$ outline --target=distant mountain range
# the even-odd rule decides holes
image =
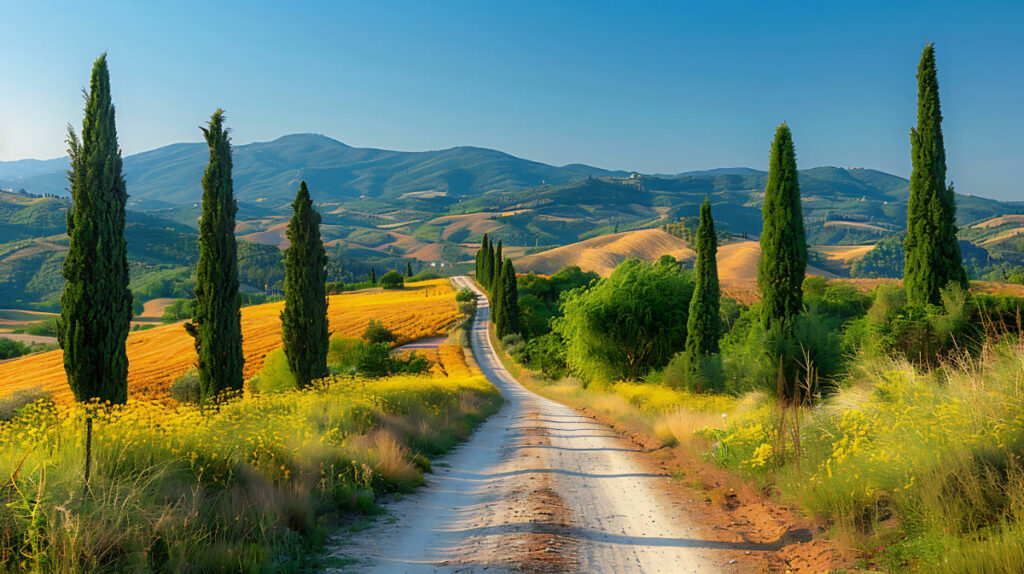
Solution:
[[[336,254],[351,258],[396,257],[452,262],[467,260],[483,232],[501,239],[512,254],[521,256],[618,232],[676,226],[668,231],[683,237],[705,197],[711,198],[717,228],[739,237],[756,238],[761,228],[760,208],[768,174],[742,166],[666,175],[648,175],[575,164],[559,167],[523,159],[495,150],[467,146],[421,153],[351,147],[330,138],[308,133],[234,147],[234,180],[239,209],[237,234],[248,240],[283,246],[289,208],[299,181],[306,180],[323,216],[323,234]],[[852,245],[872,243],[905,228],[908,180],[873,169],[818,167],[799,172],[808,242],[817,245]],[[209,154],[204,143],[180,143],[125,157],[130,209],[195,228],[199,214],[200,182]],[[65,195],[67,159],[0,162],[0,187],[41,195]],[[57,205],[43,201],[20,207],[8,222],[30,221],[16,228],[0,228],[0,242],[53,235],[63,226],[59,214],[50,212]],[[958,195],[958,220],[967,233],[988,235],[987,228],[974,228],[979,222],[1010,215],[1024,215],[1024,203],[998,201],[970,195]],[[1006,238],[1015,237],[1015,228],[1000,229]]]

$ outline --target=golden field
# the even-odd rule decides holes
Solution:
[[[328,311],[331,333],[342,333],[345,337],[358,338],[371,318],[378,320],[398,335],[400,342],[446,333],[460,317],[450,284],[446,279],[407,284],[403,290],[383,291],[376,289],[330,296]],[[127,343],[129,366],[129,400],[170,401],[168,389],[171,382],[194,365],[197,361],[192,338],[187,335],[180,322],[130,334]],[[41,387],[59,403],[68,403],[73,399],[63,368],[62,351],[58,350],[30,356],[0,364],[0,397],[19,390]],[[284,303],[279,302],[242,308],[243,351],[245,358],[245,376],[250,377],[259,372],[268,353],[282,346],[280,316]]]

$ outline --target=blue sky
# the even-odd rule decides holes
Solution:
[[[420,151],[463,145],[491,147],[549,164],[584,163],[660,174],[734,165],[765,169],[773,127],[784,120],[793,128],[800,167],[827,165],[871,167],[906,176],[910,170],[908,131],[915,121],[915,67],[925,41],[936,42],[950,178],[961,192],[1008,199],[1024,199],[1020,170],[1024,153],[1024,44],[1018,40],[1024,20],[1024,2],[786,2],[627,3],[550,1],[534,2],[249,2],[147,2],[67,3],[39,1],[0,5],[4,54],[0,61],[0,160],[55,157],[64,153],[64,125],[81,121],[81,88],[87,84],[91,62],[101,51],[108,51],[122,148],[129,154],[176,142],[201,140],[197,126],[218,106],[226,109],[236,144],[267,140],[293,132],[318,132],[356,146]]]

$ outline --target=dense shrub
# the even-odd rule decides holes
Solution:
[[[180,404],[198,404],[201,400],[201,391],[197,369],[192,369],[175,379],[170,386],[170,394],[171,398]]]
[[[476,301],[476,295],[471,289],[467,288],[461,288],[456,294],[455,298],[457,302],[467,302]]]
[[[397,339],[396,335],[379,321],[371,319],[367,327],[362,336],[363,340],[369,343],[394,343]]]
[[[392,270],[387,272],[380,278],[379,283],[383,289],[400,289],[404,288],[405,278],[402,274],[397,271]]]

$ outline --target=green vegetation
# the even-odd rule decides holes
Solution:
[[[700,222],[696,235],[697,260],[695,266],[696,279],[694,293],[689,305],[685,351],[682,357],[684,368],[687,373],[686,388],[696,391],[711,390],[718,388],[721,381],[716,372],[720,359],[718,355],[721,332],[720,301],[721,297],[717,269],[717,242],[711,210],[710,200],[706,199],[701,207]]]
[[[243,389],[243,362],[237,258],[234,232],[237,207],[233,196],[231,175],[232,167],[230,144],[222,110],[217,110],[211,117],[207,128],[202,128],[209,148],[209,164],[202,179],[203,193],[203,216],[200,223],[200,252],[196,275],[195,300],[193,322],[185,324],[185,328],[194,339],[198,358],[198,370],[203,399],[208,400],[225,391]]]
[[[287,236],[290,242],[286,255],[285,307],[281,315],[284,349],[288,365],[300,388],[327,375],[327,355],[329,342],[327,312],[327,300],[325,291],[327,258],[319,230],[320,216],[313,206],[306,183],[302,180],[293,205],[293,217],[288,227]]]
[[[790,128],[784,123],[777,128],[771,149],[769,173],[762,213],[764,223],[760,241],[762,255],[758,265],[758,286],[762,296],[760,318],[768,337],[764,342],[773,349],[780,372],[779,396],[788,401],[803,399],[812,390],[797,382],[796,355],[790,350],[798,327],[796,319],[803,309],[802,292],[807,260],[807,253],[795,151]]]
[[[380,280],[380,284],[383,289],[399,289],[404,288],[405,278],[399,271],[391,270],[383,275]]]
[[[694,289],[694,282],[690,273],[683,271],[673,258],[669,257],[652,264],[627,259],[612,274],[589,289],[573,291],[567,294],[562,305],[564,316],[554,321],[554,330],[566,341],[565,354],[568,367],[586,381],[610,381],[641,378],[653,370],[664,367],[675,354],[684,349],[689,305]]]
[[[336,525],[338,513],[376,514],[375,495],[391,492],[405,492],[422,483],[429,459],[448,450],[500,404],[500,394],[481,377],[449,378],[403,376],[373,380],[335,376],[314,387],[233,398],[215,405],[166,407],[142,400],[98,411],[92,452],[98,463],[88,496],[82,496],[83,420],[90,406],[60,409],[45,400],[17,407],[18,417],[0,424],[0,473],[10,486],[0,491],[0,572],[182,572],[301,572]]]
[[[10,359],[26,355],[31,353],[47,351],[57,348],[57,346],[53,345],[38,343],[26,344],[22,342],[6,338],[0,337],[0,360]]]
[[[57,330],[68,383],[78,401],[99,400],[123,404],[127,399],[127,380],[128,364],[125,347],[132,315],[132,294],[130,290],[125,229],[127,196],[111,98],[109,73],[105,53],[96,60],[93,66],[80,141],[75,132],[69,128],[68,142],[71,167],[69,177],[73,206],[67,215],[68,252],[63,264],[63,275],[67,281],[61,296],[61,315]]]
[[[506,259],[501,268],[500,289],[496,290],[494,296],[496,312],[494,319],[497,332],[500,337],[520,332],[520,310],[518,302],[517,276],[511,259]],[[499,251],[501,246],[499,242]]]
[[[918,68],[918,100],[917,127],[911,130],[912,157],[913,167],[910,184],[910,196],[907,215],[907,235],[905,241],[905,264],[904,279],[910,301],[916,305],[939,304],[940,290],[952,282],[966,289],[967,282],[957,238],[955,196],[951,185],[947,186],[945,151],[941,126],[942,119],[933,43],[924,48]]]

